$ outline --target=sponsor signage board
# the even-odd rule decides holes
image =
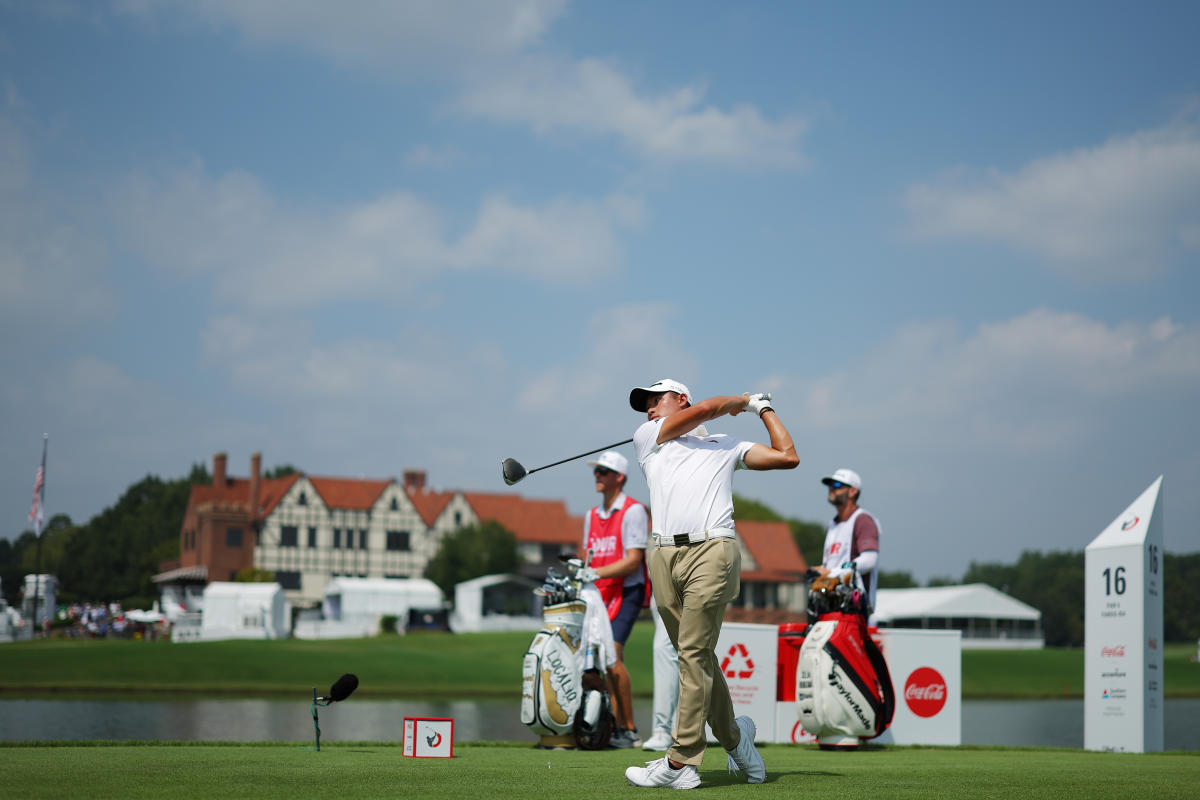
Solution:
[[[403,720],[403,756],[419,758],[453,758],[453,718],[441,718],[406,717]]]
[[[727,622],[722,625],[716,648],[718,665],[729,688],[736,715],[748,715],[754,720],[758,731],[757,738],[761,741],[773,741],[771,735],[775,728],[778,625]],[[708,729],[709,741],[716,740]]]
[[[1163,568],[1162,475],[1085,548],[1085,660],[1084,749],[1126,752],[1162,751],[1163,745],[1163,670],[1162,647]]]
[[[888,666],[896,696],[896,706],[892,724],[884,733],[871,741],[881,743],[945,745],[961,745],[962,717],[961,692],[961,632],[956,630],[886,629],[879,630],[878,640]]]

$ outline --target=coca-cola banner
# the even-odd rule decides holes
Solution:
[[[930,667],[919,667],[910,674],[905,683],[903,698],[909,709],[916,715],[923,718],[934,717],[942,711],[946,703],[947,691],[945,678],[937,670]]]
[[[895,687],[897,698],[895,713],[891,727],[874,741],[883,743],[953,745],[961,744],[961,633],[957,631],[941,631],[894,629],[881,629],[878,638]]]

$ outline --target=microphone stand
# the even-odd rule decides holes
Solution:
[[[329,702],[328,698],[318,697],[316,688],[314,686],[313,691],[313,699],[311,707],[315,733],[315,751],[320,752],[320,731],[318,719],[318,706],[327,706]]]

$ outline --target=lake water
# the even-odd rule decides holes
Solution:
[[[313,739],[310,696],[291,701],[275,699],[99,700],[55,699],[0,699],[0,741],[65,740],[303,741]],[[450,717],[455,720],[455,740],[462,742],[489,740],[533,742],[536,737],[520,722],[517,699],[425,700],[362,700],[354,698],[319,710],[322,741],[400,741],[404,716]],[[962,740],[964,744],[1027,745],[1083,748],[1083,700],[991,701],[963,700]],[[1200,750],[1200,699],[1175,699],[1165,702],[1164,741],[1166,750]],[[639,698],[637,720],[642,732],[649,731],[649,703]]]

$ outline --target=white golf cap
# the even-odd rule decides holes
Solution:
[[[844,468],[836,470],[832,475],[821,478],[821,482],[827,486],[833,482],[839,482],[857,489],[861,489],[862,483],[860,476],[855,471]]]
[[[630,394],[630,404],[633,409],[643,414],[646,410],[646,399],[648,395],[667,392],[674,392],[681,395],[686,395],[690,404],[692,395],[689,389],[681,382],[671,379],[662,379],[646,387],[635,387]]]
[[[594,468],[600,467],[609,469],[624,475],[628,475],[628,461],[626,457],[621,454],[614,451],[606,451],[600,455],[598,459],[586,462],[590,466]]]

